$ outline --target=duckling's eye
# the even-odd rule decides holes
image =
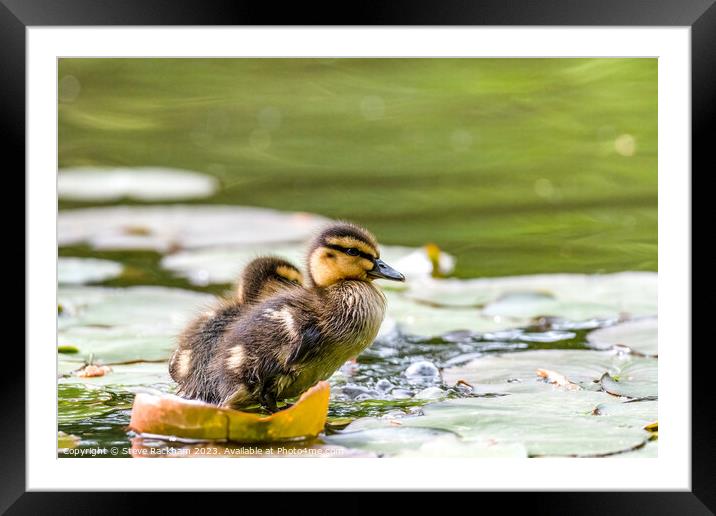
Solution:
[[[358,250],[354,248],[350,248],[345,250],[345,253],[351,256],[357,256],[360,254]]]

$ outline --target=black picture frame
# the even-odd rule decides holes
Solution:
[[[17,167],[25,167],[25,92],[26,28],[34,26],[185,25],[434,25],[457,26],[501,25],[524,26],[691,26],[692,120],[692,182],[698,168],[705,177],[709,160],[707,153],[716,141],[716,0],[443,0],[433,3],[399,0],[381,3],[332,4],[331,8],[320,4],[288,3],[279,6],[269,3],[215,0],[0,0],[0,107],[3,142],[7,157],[16,157]],[[532,493],[503,495],[498,502],[501,512],[527,503],[530,513],[605,514],[713,514],[716,510],[716,440],[711,414],[709,354],[710,342],[703,340],[692,345],[692,450],[692,492],[646,492]],[[26,492],[25,391],[25,352],[20,346],[6,346],[6,359],[13,365],[0,375],[4,420],[0,428],[0,442],[4,444],[0,467],[0,510],[12,514],[83,514],[88,513],[124,514],[147,506],[149,494]],[[304,498],[295,493],[287,497],[258,498],[258,503],[269,502],[272,510],[296,509]],[[176,494],[161,503],[206,509],[199,497]],[[408,512],[424,504],[420,495],[400,502],[400,509]],[[344,499],[353,511],[370,503],[363,498],[360,503]],[[483,508],[488,494],[476,494]],[[226,493],[218,503],[227,503]]]

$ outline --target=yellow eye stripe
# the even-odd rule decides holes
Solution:
[[[354,248],[377,259],[378,255],[376,249],[361,240],[348,236],[343,236],[339,237],[331,237],[326,240],[329,244],[339,246],[347,249]]]
[[[279,265],[276,269],[276,273],[280,276],[290,281],[294,281],[302,284],[303,282],[301,273],[297,270],[283,265]]]

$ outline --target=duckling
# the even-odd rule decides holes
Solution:
[[[209,361],[206,380],[201,386],[214,391],[201,393],[203,398],[217,400],[220,405],[236,408],[259,404],[270,412],[279,410],[277,402],[298,396],[317,382],[328,378],[349,359],[358,355],[374,341],[385,314],[385,296],[371,281],[378,278],[404,282],[404,276],[381,260],[378,245],[374,236],[367,229],[348,223],[337,223],[326,228],[312,241],[307,256],[308,277],[306,287],[283,291],[241,312],[226,328]]]
[[[303,282],[301,273],[294,265],[280,258],[269,256],[254,259],[244,267],[233,296],[219,299],[213,308],[195,318],[179,336],[179,344],[169,362],[169,374],[179,385],[178,394],[190,399],[199,399],[210,403],[219,401],[213,396],[214,390],[205,373],[207,366],[219,339],[228,325],[250,306],[256,304],[282,291],[299,288]]]

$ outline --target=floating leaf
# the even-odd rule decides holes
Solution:
[[[58,353],[65,354],[75,354],[79,353],[79,349],[75,346],[71,345],[59,345],[57,349]]]
[[[65,309],[59,320],[58,342],[60,346],[70,345],[79,348],[81,357],[87,360],[92,353],[101,363],[120,362],[135,360],[167,360],[176,345],[176,336],[190,319],[213,302],[213,296],[183,290],[160,287],[132,287],[120,289],[97,287],[59,287],[58,296]]]
[[[616,347],[625,347],[638,354],[654,357],[658,356],[658,321],[656,317],[638,319],[625,322],[590,332],[587,337],[588,344],[596,349],[612,349]]]
[[[163,168],[96,168],[84,167],[71,169],[60,169],[58,173],[58,196],[62,199],[85,201],[111,201],[126,198],[141,200],[177,200],[212,196],[218,186],[218,181],[211,176],[192,171]]]
[[[213,440],[226,440],[238,442],[275,442],[317,436],[323,429],[326,421],[329,397],[329,386],[327,382],[320,382],[303,394],[293,406],[268,416],[225,408],[193,400],[188,400],[171,395],[137,394],[132,411],[130,426],[134,431],[144,434],[171,436],[190,439]]]
[[[327,219],[315,215],[303,213],[285,213],[269,209],[229,206],[168,205],[164,206],[119,206],[59,211],[58,219],[58,245],[63,246],[87,243],[96,249],[150,249],[162,252],[176,248],[194,248],[210,246],[258,244],[303,241],[326,223]],[[141,228],[140,232],[134,231],[133,228]]]
[[[434,305],[484,307],[483,316],[521,317],[554,316],[576,321],[597,318],[614,318],[626,313],[633,316],[657,314],[657,274],[648,272],[624,272],[604,275],[563,274],[552,274],[466,280],[450,279],[445,280],[427,279],[410,285],[406,295],[413,299]]]
[[[96,376],[85,377],[74,374],[58,379],[59,383],[64,384],[73,384],[82,383],[87,385],[104,386],[113,386],[123,389],[136,386],[151,386],[156,387],[162,385],[170,386],[172,382],[169,376],[167,362],[152,363],[142,362],[142,363],[111,365],[111,374]],[[66,363],[61,369],[74,371],[78,369],[77,364],[73,363]]]
[[[448,431],[460,436],[464,442],[488,442],[500,445],[523,445],[530,456],[601,456],[632,449],[642,445],[649,437],[639,424],[633,426],[616,424],[607,418],[592,415],[593,408],[599,404],[610,402],[613,398],[603,392],[555,390],[541,393],[517,393],[503,396],[462,399],[435,403],[423,407],[424,416],[408,417],[399,419],[400,429],[414,428]],[[372,418],[363,418],[351,423],[341,434],[348,435],[355,431],[354,442],[368,431],[388,427],[388,422]],[[364,449],[372,449],[367,434]],[[381,449],[389,448],[389,443],[382,442]]]
[[[474,332],[492,332],[520,326],[527,326],[529,322],[527,319],[508,319],[483,316],[477,308],[442,308],[419,303],[406,297],[399,293],[386,291],[387,305],[387,318],[383,326],[394,324],[402,333],[426,336],[436,336],[457,330],[468,330]]]
[[[510,353],[484,355],[461,366],[446,368],[442,371],[443,378],[448,385],[455,385],[459,380],[472,385],[475,393],[535,392],[560,388],[547,383],[537,375],[538,368],[558,372],[568,381],[586,389],[598,390],[598,381],[604,372],[614,368],[614,357],[613,353],[587,350],[570,350],[551,349],[547,350],[532,350]]]
[[[187,249],[167,255],[161,259],[161,266],[171,271],[197,285],[224,284],[236,281],[245,264],[259,255],[272,255],[279,256],[297,264],[304,264],[307,242],[292,242],[266,243],[251,245],[211,247],[207,248]],[[419,258],[425,251],[421,248],[416,248],[393,246],[381,246],[381,258],[405,275],[408,280],[430,275],[429,271],[425,274]],[[394,289],[401,287],[393,282],[380,282],[384,287]]]
[[[121,264],[112,261],[90,258],[58,257],[58,284],[73,284],[77,285],[82,284],[99,282],[118,277],[122,273],[123,267]]]
[[[625,362],[620,368],[616,377],[606,373],[601,377],[600,382],[603,390],[611,394],[631,398],[656,398],[658,395],[658,361],[655,359],[634,357]]]

